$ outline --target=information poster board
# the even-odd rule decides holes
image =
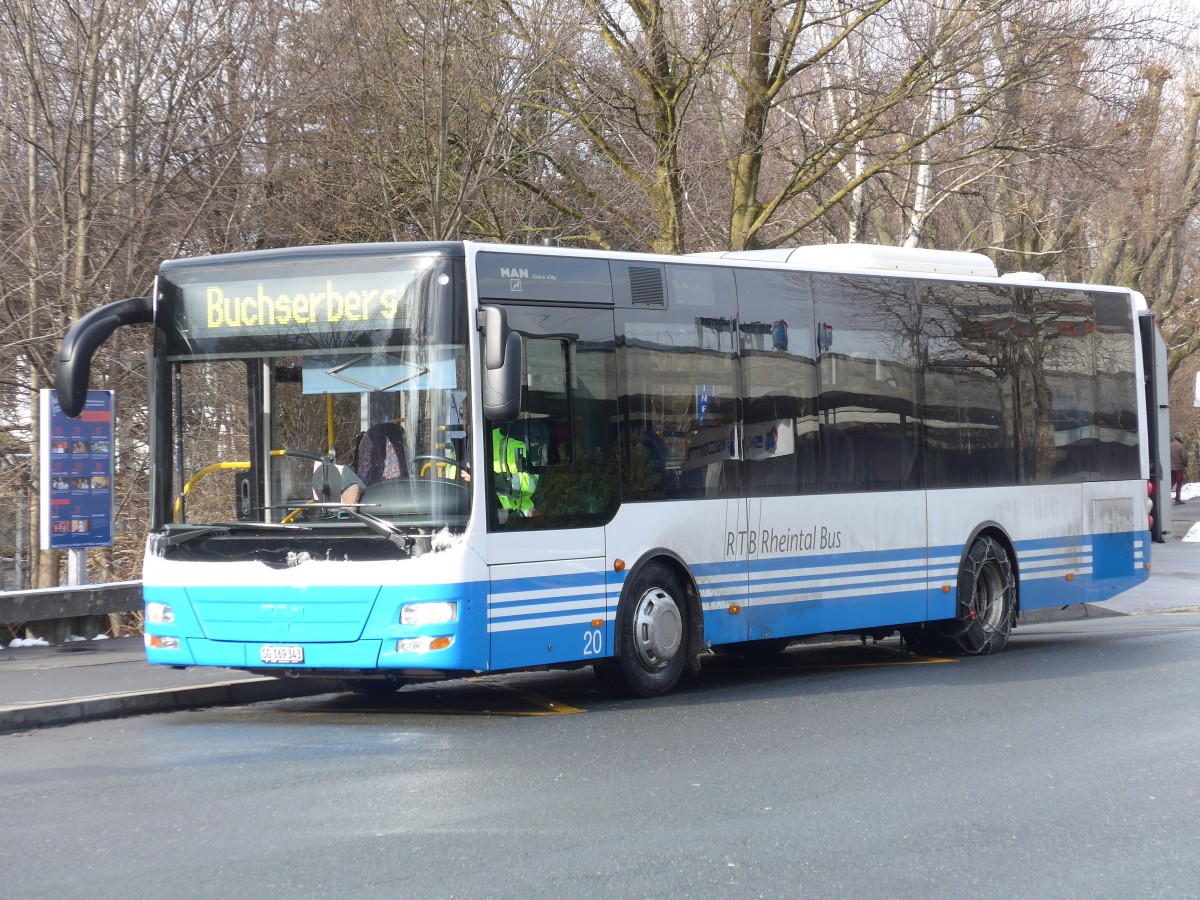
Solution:
[[[114,391],[89,391],[83,411],[77,419],[67,418],[59,405],[55,391],[44,389],[40,393],[41,416],[40,469],[41,543],[42,549],[77,549],[112,545],[113,493],[113,458]]]

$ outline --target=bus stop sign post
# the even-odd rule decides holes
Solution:
[[[40,486],[41,545],[43,549],[64,549],[68,551],[68,583],[72,585],[86,584],[86,549],[92,547],[111,546],[113,509],[113,441],[114,395],[112,391],[89,391],[79,418],[72,419],[61,410],[55,390],[43,389],[41,393]]]

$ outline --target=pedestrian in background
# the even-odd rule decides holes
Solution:
[[[1170,446],[1170,463],[1175,504],[1182,504],[1181,492],[1183,487],[1185,471],[1188,460],[1188,452],[1183,442],[1182,433],[1177,432],[1173,436]]]

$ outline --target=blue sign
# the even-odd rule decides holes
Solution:
[[[62,411],[54,391],[44,390],[41,397],[42,429],[41,477],[42,547],[50,549],[76,549],[112,545],[113,495],[113,438],[114,408],[112,391],[89,391],[83,410],[77,419],[68,418]]]
[[[715,399],[715,387],[711,385],[696,385],[696,394],[697,426],[701,428],[716,424],[716,419],[711,408]]]

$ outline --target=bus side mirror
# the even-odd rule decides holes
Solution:
[[[483,333],[482,404],[484,416],[491,422],[507,422],[516,418],[520,407],[523,360],[523,347],[520,335],[509,327],[505,308],[496,306],[485,306],[479,310],[479,326]]]
[[[64,339],[55,363],[55,386],[60,407],[68,417],[77,418],[85,405],[92,357],[100,345],[120,326],[153,322],[154,309],[152,297],[136,297],[110,303],[84,315],[70,328]]]

